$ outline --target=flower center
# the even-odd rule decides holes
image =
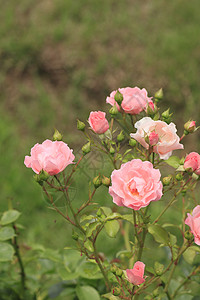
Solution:
[[[128,184],[128,188],[129,190],[133,196],[139,195],[138,191],[136,187],[136,184],[134,180],[131,180]]]

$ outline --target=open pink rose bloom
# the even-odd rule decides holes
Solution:
[[[194,209],[191,216],[188,212],[187,217],[185,221],[185,224],[189,226],[191,231],[194,236],[194,242],[198,245],[200,245],[200,205],[197,205]]]
[[[139,285],[143,283],[146,280],[142,277],[144,277],[144,273],[145,265],[143,262],[139,261],[138,261],[134,264],[133,269],[127,269],[126,272],[129,283],[130,282],[135,285]]]
[[[72,152],[72,151],[68,146],[68,145],[61,141],[57,141],[45,140],[42,144],[38,144],[38,142],[31,150],[31,156],[26,156],[24,162],[24,163],[28,168],[32,168],[34,172],[38,174],[42,170],[46,171],[49,175],[55,175],[59,173],[64,170],[67,166],[67,165],[72,164],[73,161],[75,157]]]
[[[195,152],[191,152],[188,156],[187,154],[184,164],[184,168],[186,169],[190,169],[198,175],[200,175],[200,156],[199,154]]]
[[[161,175],[159,169],[154,169],[152,163],[147,161],[143,162],[142,160],[138,159],[134,159],[121,165],[121,169],[113,171],[111,176],[112,184],[109,188],[109,193],[113,198],[113,202],[119,206],[123,206],[137,210],[148,205],[152,201],[156,201],[160,199],[162,195],[162,184],[160,180]]]
[[[94,111],[96,112],[91,112],[89,117],[88,121],[93,131],[98,134],[102,134],[106,132],[109,128],[109,124],[106,118],[105,119],[106,114],[105,112],[99,111]]]
[[[121,106],[125,113],[128,113],[133,115],[138,114],[146,109],[148,105],[153,109],[154,109],[154,105],[150,97],[147,96],[147,92],[145,88],[141,89],[137,87],[132,88],[128,87],[124,88],[119,88],[118,90],[123,96],[123,100]],[[115,100],[114,97],[117,91],[113,91],[110,95],[111,96],[106,98],[106,102],[112,105],[112,107],[115,103],[117,107],[120,112],[120,107]]]
[[[139,121],[135,123],[135,127],[137,130],[137,132],[133,134],[134,133],[130,134],[132,138],[133,138],[138,141],[141,145],[147,149],[149,148],[149,145],[146,143],[145,138],[146,136],[150,137],[153,131],[157,136],[158,140],[157,144],[153,146],[153,152],[159,154],[160,158],[165,160],[169,158],[172,154],[172,150],[182,149],[184,148],[182,144],[179,143],[180,139],[178,135],[176,133],[176,127],[174,123],[170,123],[169,125],[166,123],[162,121],[155,121],[149,117],[144,117]]]

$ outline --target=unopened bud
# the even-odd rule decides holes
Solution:
[[[100,208],[99,208],[96,214],[98,216],[96,217],[101,217],[102,216],[102,212]]]
[[[158,101],[163,99],[163,89],[162,88],[160,89],[156,92],[154,96],[156,101],[158,102]]]
[[[55,131],[53,135],[53,141],[62,141],[63,136],[56,128]]]
[[[113,264],[110,269],[110,270],[114,275],[116,273],[117,269],[118,269],[116,265]]]
[[[154,131],[152,131],[149,135],[149,144],[150,146],[154,146],[158,143],[159,139],[159,138],[158,134]]]
[[[77,119],[77,129],[83,131],[85,130],[85,124],[81,121]]]
[[[125,137],[123,133],[123,131],[121,131],[120,134],[117,135],[117,140],[118,142],[122,142],[123,141]]]
[[[72,235],[72,239],[77,240],[78,240],[79,236],[75,231]]]
[[[135,147],[137,143],[136,140],[131,138],[129,141],[129,145],[132,147]]]
[[[121,291],[120,288],[116,287],[113,289],[113,295],[116,296],[120,295]]]
[[[171,118],[173,114],[174,113],[170,113],[169,111],[170,109],[167,110],[162,113],[162,120],[168,124],[171,122],[172,118]]]
[[[117,275],[115,276],[121,277],[123,275],[123,271],[119,268],[117,269],[115,274]]]
[[[189,121],[185,123],[184,126],[185,131],[189,132],[187,133],[192,133],[196,131],[196,125],[195,121]]]
[[[115,152],[115,150],[111,145],[110,149],[110,153],[112,156]]]
[[[103,185],[109,187],[111,183],[111,179],[107,177],[106,178],[103,174],[102,183]]]
[[[118,114],[118,110],[116,105],[114,105],[110,108],[109,112],[111,116],[112,117],[116,116]]]
[[[123,95],[118,91],[117,91],[114,97],[115,100],[120,106],[123,100]]]
[[[49,180],[47,179],[51,176],[46,172],[47,171],[41,170],[39,174],[34,175],[34,178],[36,181],[37,182],[41,185],[43,185],[43,182]]]
[[[192,235],[191,231],[187,230],[184,234],[185,239],[189,240],[187,241],[192,241],[194,238],[193,233]]]
[[[154,104],[152,100],[151,102],[148,103],[146,110],[147,115],[151,116],[149,117],[154,117],[154,116],[158,111],[158,109],[155,103]]]
[[[169,176],[165,177],[162,179],[164,187],[165,186],[171,185],[170,184],[173,178],[170,174]]]
[[[97,176],[93,179],[93,183],[96,190],[100,185],[101,187],[102,181],[101,176],[99,175]]]
[[[87,143],[82,147],[82,151],[84,155],[90,152],[91,150],[91,143],[89,142]]]
[[[164,269],[164,265],[159,263],[160,262],[155,262],[154,267],[154,269],[156,273],[158,276],[162,275]]]
[[[180,173],[178,173],[175,177],[177,181],[179,181],[183,180],[183,175]]]

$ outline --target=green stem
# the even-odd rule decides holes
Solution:
[[[108,292],[109,291],[111,290],[111,285],[108,278],[103,266],[100,259],[99,258],[96,248],[96,247],[95,243],[93,243],[95,258],[96,261],[102,274],[104,277],[104,278]]]
[[[22,259],[20,254],[17,238],[17,232],[16,227],[17,226],[13,225],[13,228],[15,232],[16,236],[14,238],[13,244],[15,251],[15,255],[17,256],[19,265],[20,267],[21,283],[22,300],[25,300],[24,295],[26,287],[25,284],[26,279],[25,270],[24,268]]]

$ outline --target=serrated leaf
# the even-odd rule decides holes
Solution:
[[[122,215],[118,213],[114,212],[116,213],[112,213],[105,219],[107,220],[118,219],[122,219]]]
[[[14,222],[18,219],[21,214],[21,213],[16,210],[9,210],[5,212],[4,212],[2,217],[1,220],[1,225],[6,225]]]
[[[172,235],[170,232],[169,236],[170,240],[170,245],[173,246],[177,243],[177,239],[175,235]]]
[[[133,219],[133,215],[131,214],[124,214],[126,215],[122,215],[122,219],[123,219],[132,223],[133,224],[134,224]]]
[[[120,228],[119,222],[116,220],[110,220],[112,221],[108,221],[106,222],[104,227],[105,227],[106,232],[108,235],[108,236],[113,238],[116,237],[117,234]]]
[[[179,167],[180,163],[180,158],[176,156],[170,156],[170,158],[164,161],[167,163],[167,164],[175,168],[176,169]]]
[[[103,295],[102,296],[102,297],[110,300],[119,300],[120,298],[116,296],[115,297],[112,293],[108,293]]]
[[[90,300],[88,299],[95,300],[100,300],[100,296],[99,294],[93,287],[89,286],[82,286],[78,285],[76,288],[76,293],[79,300]]]
[[[152,234],[156,242],[160,243],[161,244],[168,245],[169,243],[169,236],[166,230],[159,225],[155,224],[156,225],[151,224],[149,225],[148,226],[148,230],[150,234]]]
[[[13,258],[14,253],[15,253],[14,249],[10,244],[1,242],[0,245],[0,262],[2,262],[11,261]]]
[[[92,241],[91,242],[88,238],[84,244],[84,246],[88,251],[93,252],[94,252],[94,247]]]
[[[14,229],[11,227],[6,227],[8,226],[1,228],[0,231],[0,241],[4,241],[7,240],[12,239],[15,235]]]

